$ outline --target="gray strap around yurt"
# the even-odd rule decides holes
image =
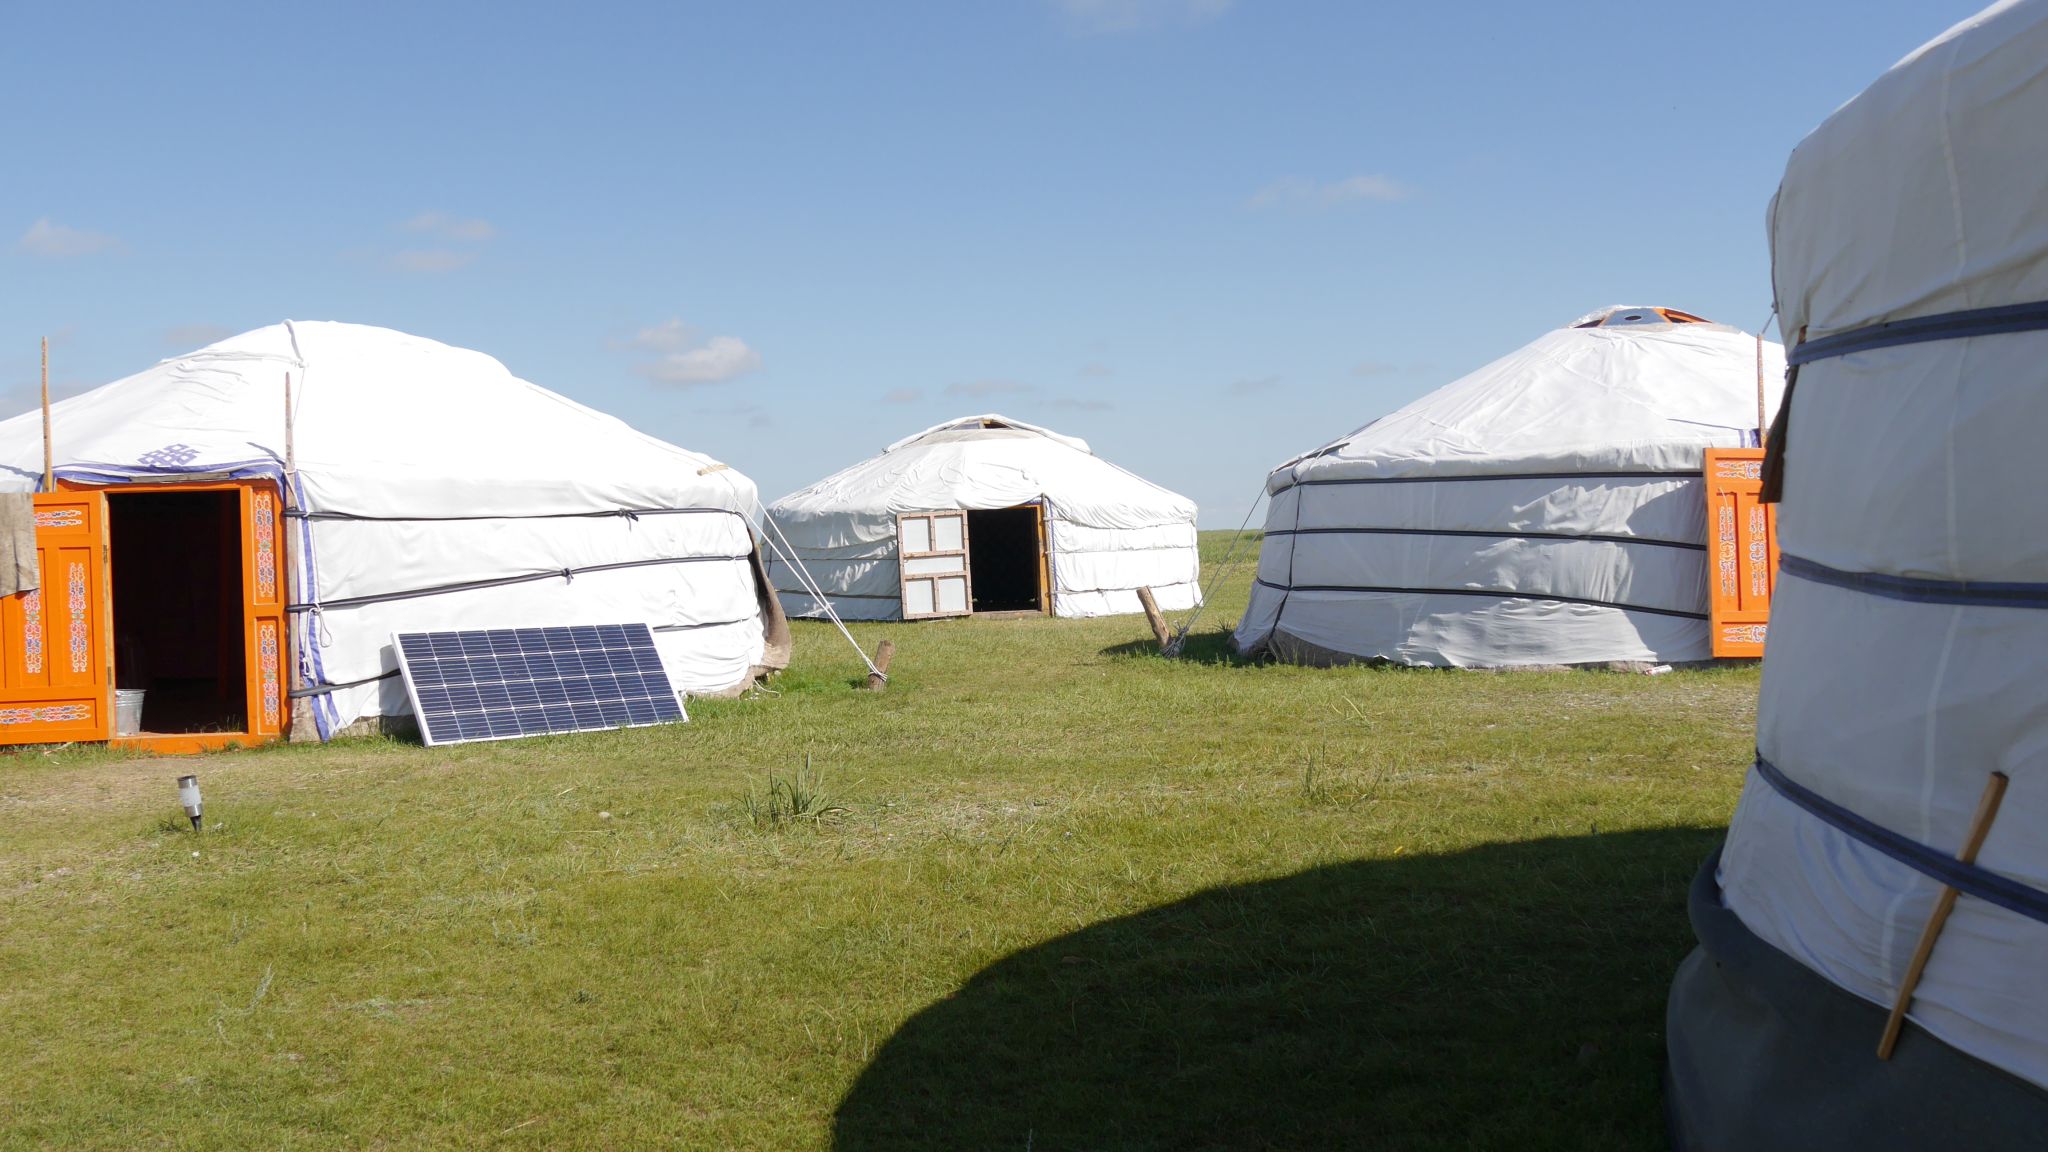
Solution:
[[[1964,1054],[1910,1024],[1889,1062],[1874,1054],[1887,1012],[1841,989],[1758,938],[1722,903],[1716,877],[1718,849],[1693,882],[1688,909],[1700,946],[1681,964],[1667,1005],[1666,1102],[1674,1152],[1872,1152],[1943,1147],[1989,1152],[2042,1148],[2048,1128],[2048,1092]]]

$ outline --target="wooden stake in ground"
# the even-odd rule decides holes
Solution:
[[[868,691],[878,692],[885,689],[887,681],[886,673],[896,649],[892,640],[883,639],[878,646],[873,661],[874,669],[867,678],[866,687]]]
[[[53,446],[48,373],[48,346],[47,337],[41,340],[41,404],[44,454],[44,469],[43,492],[54,492]]]
[[[1899,1037],[1907,1010],[1914,992],[1958,895],[1957,889],[1944,885],[1903,979],[1877,1050],[1880,1060],[1889,1059]],[[1990,776],[1957,859],[1964,864],[1973,864],[1995,818],[2008,782],[2008,777],[2002,772],[1993,772]]]
[[[1149,587],[1139,587],[1137,594],[1161,651],[1166,651],[1170,641],[1170,631],[1157,605],[1155,597]]]

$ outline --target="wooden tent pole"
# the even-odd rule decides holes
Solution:
[[[1880,1060],[1889,1060],[1900,1034],[1907,1008],[1941,932],[1958,896],[1956,888],[1944,884],[1903,979],[1877,1050]],[[1973,864],[1995,818],[2008,782],[2008,777],[2003,772],[1993,772],[1990,776],[1957,859],[1964,864]]]
[[[48,341],[46,336],[41,342],[41,402],[44,466],[43,489],[45,493],[54,492],[53,444],[48,371]]]
[[[1765,440],[1768,432],[1766,414],[1766,398],[1764,372],[1764,340],[1761,330],[1756,337],[1756,363],[1758,427],[1759,448],[1765,447]]]
[[[290,372],[285,372],[284,377],[284,401],[285,409],[284,432],[284,462],[285,472],[288,482],[295,480],[294,417],[292,398],[292,384]]]

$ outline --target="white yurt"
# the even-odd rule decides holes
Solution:
[[[95,529],[107,544],[104,573],[88,553],[44,565],[42,596],[30,595],[36,628],[19,631],[21,604],[9,605],[7,646],[34,667],[27,700],[100,677],[149,678],[152,702],[183,692],[219,702],[259,737],[289,726],[321,738],[412,713],[392,651],[393,632],[646,622],[673,687],[690,694],[730,693],[786,660],[787,630],[754,549],[755,486],[723,463],[643,434],[617,419],[515,377],[491,356],[386,329],[331,322],[285,322],[236,336],[53,405],[54,479],[77,506],[36,505],[38,530],[61,533],[45,557],[63,557],[61,531]],[[42,418],[33,411],[0,424],[0,489],[24,493],[44,487]],[[41,715],[57,721],[90,706],[74,701]],[[35,736],[35,715],[14,736]]]
[[[1269,507],[1251,603],[1233,638],[1238,651],[1315,664],[1374,659],[1421,666],[1485,667],[1704,660],[1710,657],[1703,451],[1757,445],[1761,408],[1774,409],[1784,368],[1779,346],[1671,308],[1617,307],[1595,312],[1277,469],[1268,476]]]
[[[1036,611],[1064,617],[1088,617],[1141,611],[1137,589],[1149,586],[1163,610],[1184,609],[1199,603],[1196,504],[1095,456],[1085,441],[1003,416],[987,414],[948,421],[890,445],[885,451],[774,502],[767,512],[802,568],[770,558],[772,580],[790,616],[819,616],[825,612],[820,596],[845,620],[898,620],[998,611]]]
[[[1795,373],[1764,476],[1782,482],[1778,527],[1782,555],[1757,715],[1757,756],[1723,848],[1694,884],[1690,912],[1701,945],[1676,976],[1668,1007],[1670,1107],[1681,1149],[2037,1149],[2048,1145],[2048,498],[2048,16],[2048,1],[2012,2],[1990,7],[1907,57],[1823,123],[1792,153],[1768,218],[1775,296]],[[1905,1021],[1889,1060],[1877,1052],[1891,1009],[1904,999]],[[1946,886],[1958,893],[1944,925],[1929,933]]]

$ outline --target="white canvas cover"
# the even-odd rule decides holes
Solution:
[[[1150,586],[1163,610],[1187,609],[1199,602],[1195,503],[1096,457],[1085,441],[995,414],[950,420],[892,444],[883,452],[774,502],[767,512],[842,619],[889,620],[901,618],[895,518],[902,513],[953,509],[984,510],[1044,502],[1055,616],[1082,617],[1141,611],[1136,589]],[[816,616],[824,611],[789,565],[771,557],[770,572],[789,615]]]
[[[291,521],[295,599],[320,610],[293,612],[291,632],[298,669],[309,685],[360,684],[308,697],[322,738],[364,718],[410,712],[394,672],[393,631],[641,621],[651,624],[677,689],[706,694],[738,687],[764,659],[764,624],[753,573],[751,512],[759,507],[752,481],[711,459],[642,434],[617,419],[521,380],[488,355],[381,328],[330,322],[287,322],[244,333],[52,406],[58,478],[101,485],[211,473],[279,479],[284,471],[284,376],[292,376],[298,508],[311,515]],[[41,417],[33,412],[0,423],[0,490],[34,490],[42,472]],[[496,586],[387,599],[390,595],[500,579]]]
[[[1782,329],[1815,339],[1889,321],[2048,299],[2048,3],[2023,2],[1990,7],[1909,56],[1820,126],[1792,154],[1768,219]],[[1786,576],[1775,594],[1758,719],[1759,753],[1791,780],[1874,823],[1948,856],[1960,846],[1990,771],[2007,772],[2012,783],[1977,863],[1995,875],[2048,889],[2048,610],[1912,601]],[[1779,529],[1783,553],[1848,573],[2043,586],[2048,569],[2048,332],[2029,331],[1888,347],[1803,364],[1792,398]],[[1889,1007],[1940,885],[1798,807],[1752,771],[1722,855],[1719,877],[1725,903],[1755,935],[1852,993]],[[1913,999],[1909,1018],[1950,1046],[2048,1088],[2048,926],[1966,894],[1957,902]]]
[[[1269,474],[1266,528],[1252,601],[1233,639],[1239,650],[1313,659],[1380,659],[1413,665],[1475,667],[1705,659],[1709,657],[1703,450],[1757,444],[1759,371],[1770,412],[1782,387],[1783,349],[1721,324],[1671,321],[1656,308],[1609,308],[1580,319]]]

